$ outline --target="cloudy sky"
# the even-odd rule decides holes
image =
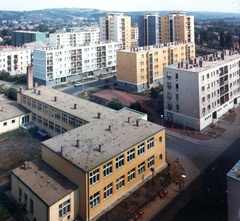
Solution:
[[[164,10],[191,11],[198,11],[221,12],[231,12],[240,13],[240,0],[7,0],[1,0],[0,10],[15,10],[19,11],[28,10],[33,10],[51,8],[61,8],[66,7],[70,8],[72,7],[79,8],[94,8],[109,11],[160,11]]]

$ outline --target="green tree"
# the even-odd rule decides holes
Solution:
[[[220,35],[220,45],[223,49],[225,47],[226,43],[225,39],[225,35],[224,31],[221,31],[219,35]]]
[[[9,81],[9,80],[11,77],[10,73],[4,70],[0,71],[0,80]]]
[[[142,108],[140,103],[137,101],[138,102],[131,103],[129,107],[130,108],[134,110],[142,112]]]
[[[155,88],[151,88],[150,93],[151,98],[157,98],[158,97],[158,93],[156,89]]]
[[[229,31],[226,36],[226,46],[229,50],[233,45],[233,40],[232,33]]]
[[[44,24],[42,24],[38,25],[38,26],[34,28],[34,31],[44,32],[48,32],[49,31],[49,27],[48,26]]]
[[[7,87],[8,86],[4,83],[3,83],[1,84],[0,85],[0,93],[6,93]]]
[[[6,90],[5,94],[9,99],[13,100],[17,100],[17,95],[18,89],[14,87],[10,87]]]
[[[113,109],[118,110],[122,109],[124,107],[122,103],[117,99],[116,98],[112,98],[112,99],[108,104],[107,106]]]

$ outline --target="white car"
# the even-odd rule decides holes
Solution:
[[[74,87],[78,87],[82,85],[82,83],[80,82],[78,82],[74,84]]]

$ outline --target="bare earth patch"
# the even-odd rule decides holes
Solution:
[[[228,113],[225,117],[224,115],[223,120],[227,121],[234,122],[236,116],[236,112],[230,112],[232,113]]]

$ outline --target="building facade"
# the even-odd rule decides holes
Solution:
[[[12,45],[15,46],[22,46],[24,44],[33,42],[40,41],[46,42],[47,33],[39,32],[26,31],[18,30],[19,31],[14,31],[12,37]]]
[[[141,47],[137,48],[133,48],[129,50],[123,50],[117,51],[117,87],[121,89],[129,91],[138,92],[146,90],[159,85],[163,83],[163,67],[177,62],[183,61],[187,59],[193,59],[195,56],[195,43],[173,43],[162,44],[158,45]]]
[[[240,60],[240,56],[237,52],[229,51],[224,51],[224,52],[206,56],[200,59],[196,59],[171,65],[167,67],[164,67],[164,119],[196,130],[202,130],[211,124],[216,123],[218,118],[240,103],[240,81],[239,76]]]
[[[239,199],[240,195],[240,162],[239,160],[227,174],[227,190],[228,210],[228,220],[236,221],[239,220],[239,213],[240,203]]]
[[[84,30],[76,32],[68,32],[54,33],[50,33],[49,36],[49,44],[50,46],[55,48],[63,46],[71,46],[73,47],[86,44],[99,44],[100,42],[100,30],[98,29],[94,29],[96,30]]]
[[[157,44],[162,43],[174,42],[178,41],[185,42],[195,42],[194,31],[194,16],[189,16],[184,12],[175,12],[165,16],[160,16],[156,13],[148,13],[143,16],[139,16],[138,20],[139,32],[139,46],[145,46]]]
[[[113,14],[109,14],[105,17],[101,17],[99,22],[100,26],[100,41],[102,42],[109,41],[122,43],[122,49],[132,48],[131,47],[131,18],[130,16],[126,16],[125,17],[123,13],[111,13]]]
[[[53,48],[49,47],[34,50],[33,55],[33,65],[34,81],[41,85],[51,86],[69,82],[85,78],[89,76],[102,74],[110,72],[116,70],[116,51],[121,48],[121,44],[112,42],[113,43],[90,44],[85,46]]]
[[[32,59],[33,47],[19,47],[5,46],[0,48],[0,70],[4,70],[10,74],[11,75],[27,74],[27,67],[30,63],[31,65]]]
[[[49,198],[42,201],[40,205],[39,210],[47,208],[49,212],[49,217],[55,216],[55,219],[68,220],[73,220],[77,217],[75,211],[84,220],[91,220],[116,203],[130,192],[136,189],[155,173],[159,172],[166,167],[165,140],[165,129],[161,126],[150,122],[146,120],[147,115],[125,108],[118,111],[101,106],[97,104],[68,95],[47,87],[42,86],[34,89],[18,92],[18,103],[22,105],[32,113],[32,122],[50,135],[54,137],[42,143],[42,163],[49,166],[70,181],[71,187],[62,186],[61,197],[55,195],[54,185],[58,191],[60,184],[55,179],[56,174],[47,173],[48,169],[41,169],[41,173],[37,176],[37,180],[42,174],[42,179],[49,180],[49,184],[53,182],[53,186],[43,185],[40,191],[34,187],[35,183],[33,181],[36,176],[35,162],[32,163],[31,169],[18,168],[13,171],[12,180],[13,197],[21,204],[24,199],[19,197],[20,192],[26,194],[27,203],[26,207],[33,217],[37,217],[37,212],[35,209],[31,210],[31,200],[33,205],[38,205],[41,200],[47,195],[51,196],[53,190],[53,195],[50,199],[56,197],[53,204],[48,202]],[[64,202],[69,206],[63,217],[61,212]],[[44,218],[38,220],[51,220]],[[77,190],[73,184],[78,186]],[[50,177],[45,178],[46,174]],[[22,184],[24,182],[24,191]],[[18,178],[16,182],[16,175]]]

